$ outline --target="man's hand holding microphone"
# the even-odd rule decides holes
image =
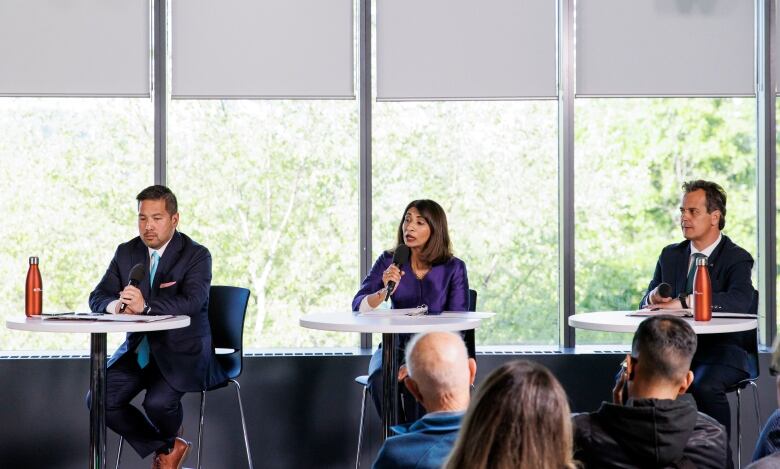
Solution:
[[[662,283],[652,290],[648,296],[648,302],[645,307],[652,310],[661,309],[680,309],[687,308],[687,305],[683,305],[679,298],[673,298],[671,286],[667,283]]]
[[[142,314],[146,304],[143,295],[138,286],[145,275],[145,268],[144,264],[140,263],[134,266],[130,271],[128,284],[119,294],[120,303],[116,304],[116,313],[129,314]]]

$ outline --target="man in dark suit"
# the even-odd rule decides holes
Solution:
[[[152,468],[179,468],[191,447],[190,443],[178,436],[183,418],[180,400],[184,393],[198,391],[226,379],[213,354],[208,316],[208,297],[211,280],[211,257],[208,250],[176,230],[179,219],[176,197],[167,187],[157,185],[146,188],[137,195],[139,236],[119,246],[105,274],[89,298],[91,310],[108,313],[188,315],[191,322],[187,328],[143,333],[130,333],[108,362],[106,404],[106,425],[125,438],[142,458],[155,452]],[[137,287],[128,284],[130,271],[137,264],[144,264],[146,275]],[[142,390],[147,390],[142,404],[146,414],[129,403]]]
[[[707,257],[712,289],[712,312],[756,313],[758,297],[751,280],[753,260],[750,254],[720,232],[725,227],[726,204],[726,192],[716,183],[700,180],[683,183],[684,195],[682,199],[680,224],[685,241],[665,247],[661,252],[653,278],[641,303],[641,307],[668,309],[687,308],[691,306],[693,277],[696,258]],[[750,350],[756,347],[756,331],[699,335],[699,344],[691,366],[694,376],[694,382],[690,389],[700,411],[710,415],[729,430],[731,421],[729,405],[725,393],[726,389],[755,372],[749,360]],[[670,284],[672,293],[670,297],[660,296],[658,287],[662,283]]]

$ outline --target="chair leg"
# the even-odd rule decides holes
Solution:
[[[253,469],[253,464],[249,444],[244,412],[242,401],[240,393],[240,385],[236,380],[232,379],[230,381],[235,385],[241,418],[244,440],[247,457],[248,465],[249,469]]]
[[[741,389],[737,388],[736,392],[737,398],[737,441],[738,445],[737,458],[737,469],[741,469],[741,458],[742,444],[741,421]]]
[[[198,436],[198,442],[197,465],[197,469],[201,469],[201,463],[203,443],[203,435],[205,412],[205,400],[206,392],[204,389],[201,393],[201,399],[200,414]]]
[[[760,407],[757,384],[753,381],[750,381],[749,384],[752,388],[753,396],[754,400],[754,404],[756,415],[756,419],[758,426],[758,435],[762,434],[763,428],[762,422],[760,415]]]
[[[356,456],[356,461],[355,468],[359,469],[360,465],[360,459],[362,444],[365,414],[367,398],[367,386],[363,386],[363,391],[361,409],[359,428],[358,440]]]
[[[122,436],[120,436],[115,467],[115,469],[119,469],[119,466],[123,447],[124,439]]]

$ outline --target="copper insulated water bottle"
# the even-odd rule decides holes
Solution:
[[[708,269],[708,260],[705,258],[698,258],[696,261],[696,268],[693,286],[693,299],[694,321],[710,321],[712,317],[712,293],[711,282]]]
[[[29,257],[29,266],[26,280],[25,295],[25,312],[28,317],[40,315],[42,312],[42,281],[39,268],[39,261],[38,257]]]

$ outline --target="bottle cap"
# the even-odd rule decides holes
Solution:
[[[37,256],[33,256],[29,258],[29,264],[34,265],[32,264],[37,264],[39,263],[39,259]]]
[[[707,266],[708,264],[708,259],[705,257],[700,257],[696,259],[696,265],[698,266],[702,265]]]

